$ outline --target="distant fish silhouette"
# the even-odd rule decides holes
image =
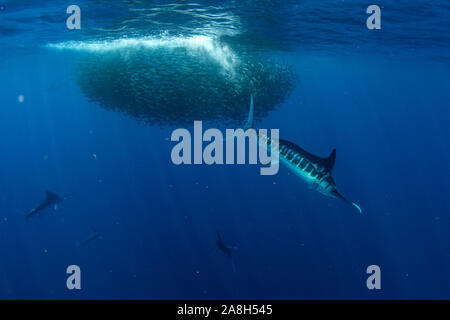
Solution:
[[[217,232],[217,238],[216,243],[219,249],[223,252],[230,258],[232,267],[234,273],[237,273],[234,261],[233,254],[232,256],[233,250],[237,249],[237,247],[235,246],[226,245],[223,241],[221,236],[219,232]]]
[[[30,218],[34,215],[40,213],[41,211],[51,207],[56,211],[58,208],[58,204],[63,201],[67,199],[67,197],[61,197],[47,190],[46,191],[46,197],[44,201],[40,203],[37,207],[33,208],[26,216],[26,220]]]
[[[85,239],[78,244],[81,246],[83,246],[97,239],[102,240],[103,238],[102,234],[98,232],[97,232],[95,228],[93,228],[92,233]]]

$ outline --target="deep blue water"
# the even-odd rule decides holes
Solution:
[[[368,1],[208,1],[171,3],[164,1],[76,1],[82,12],[82,30],[66,29],[67,1],[0,1],[0,299],[80,299],[84,298],[207,299],[245,298],[258,299],[406,299],[450,298],[450,149],[448,141],[450,137],[450,6],[448,1],[379,1],[382,12],[382,30],[368,30],[365,23]],[[363,216],[346,204],[311,190],[283,166],[276,176],[261,176],[257,165],[173,165],[170,156],[174,143],[168,139],[175,128],[192,128],[192,119],[205,120],[204,127],[223,127],[245,120],[248,97],[245,91],[250,80],[259,92],[254,106],[264,105],[264,112],[258,114],[257,128],[279,128],[281,137],[323,157],[336,147],[337,155],[333,176],[340,191],[363,207]],[[26,221],[25,215],[43,199],[46,189],[68,197],[56,211],[48,210]],[[226,242],[238,245],[234,255],[237,272],[233,273],[229,259],[216,247],[216,234],[219,230]],[[82,290],[66,289],[66,268],[73,263],[82,269]],[[366,289],[366,268],[373,263],[381,268],[381,290]],[[253,69],[244,74],[241,67],[259,63],[266,79],[287,79],[285,83],[257,81],[259,74]],[[227,108],[234,95],[221,93],[236,82],[243,87],[234,94],[247,102]],[[95,229],[104,237],[79,246]],[[273,71],[281,64],[297,75],[290,79],[284,71]],[[150,114],[144,107],[154,105]]]

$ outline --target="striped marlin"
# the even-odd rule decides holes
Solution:
[[[279,152],[279,158],[281,163],[288,168],[304,181],[312,188],[325,195],[334,198],[340,199],[356,208],[361,214],[362,211],[359,205],[346,199],[337,189],[335,182],[332,176],[332,171],[334,166],[336,155],[336,151],[334,148],[327,158],[321,158],[310,153],[293,143],[286,140],[272,141],[267,135],[259,133],[259,144],[267,148],[271,148],[274,152]],[[253,96],[251,96],[250,108],[247,122],[245,126],[245,130],[253,127],[253,117],[254,111]]]

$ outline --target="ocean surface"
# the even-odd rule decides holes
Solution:
[[[450,299],[450,108],[450,1],[411,0],[381,1],[211,1],[72,1],[0,0],[0,299]],[[275,176],[260,176],[260,165],[173,165],[171,133],[179,127],[192,131],[194,120],[203,120],[203,128],[241,128],[246,121],[251,93],[254,97],[255,128],[280,129],[280,136],[323,158],[336,148],[337,154],[333,177],[340,192],[363,208],[363,215],[344,202],[323,195],[310,188],[283,166]],[[26,220],[26,215],[45,199],[45,189],[67,199]],[[366,8],[373,3],[381,7],[381,30],[368,30]],[[66,285],[68,265],[78,265],[81,270],[81,290],[69,290]],[[67,28],[67,8],[71,3],[81,8],[81,30]],[[381,289],[368,290],[366,268],[375,264],[381,269]],[[219,231],[225,243],[233,246],[233,261],[215,244]]]

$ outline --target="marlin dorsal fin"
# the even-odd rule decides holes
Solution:
[[[325,168],[327,172],[331,173],[334,167],[336,156],[336,149],[333,149],[328,158],[324,159],[324,168]]]

